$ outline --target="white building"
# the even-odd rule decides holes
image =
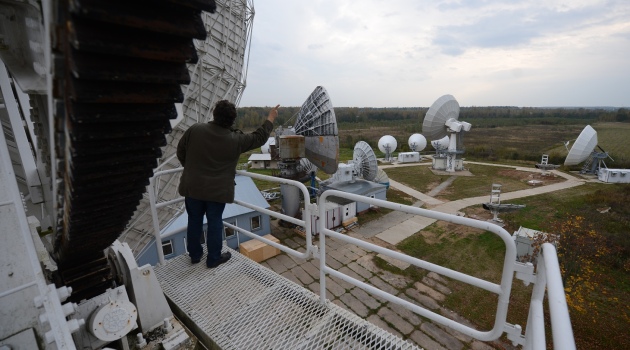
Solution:
[[[278,161],[270,159],[272,154],[266,153],[264,154],[252,154],[248,159],[249,163],[253,169],[278,169],[278,164],[277,166]]]

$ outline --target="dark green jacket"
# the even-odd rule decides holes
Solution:
[[[273,124],[266,119],[261,127],[249,134],[245,134],[238,130],[232,130],[218,125],[212,122],[206,123],[198,123],[190,127],[184,134],[178,143],[177,156],[184,168],[180,181],[179,188],[180,195],[200,200],[224,203],[232,203],[234,199],[235,173],[237,164],[240,154],[263,145],[268,140]]]

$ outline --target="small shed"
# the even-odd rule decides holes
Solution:
[[[532,256],[534,249],[533,244],[537,238],[541,235],[550,235],[549,233],[539,231],[527,228],[521,226],[512,236],[516,244],[517,254],[517,261],[523,261],[525,260],[531,262],[536,258]],[[551,235],[554,240],[557,239],[557,235]],[[527,255],[530,259],[524,259]]]
[[[236,204],[231,203],[226,205],[223,214],[223,221],[261,236],[271,234],[270,216]],[[186,241],[186,232],[188,217],[185,211],[162,230],[162,247],[165,258],[169,259],[187,252]],[[250,177],[237,175],[235,179],[235,198],[240,200],[266,209],[270,207]],[[233,249],[238,250],[239,244],[253,239],[224,226],[223,236],[228,246]],[[136,258],[139,266],[146,264],[156,265],[158,258],[154,242],[151,242],[147,248]],[[205,228],[206,219],[204,216],[204,234],[201,240],[205,245]]]
[[[598,179],[603,182],[610,183],[630,183],[630,169],[618,169],[600,168],[598,172]]]
[[[386,200],[386,194],[387,186],[383,184],[373,182],[361,179],[357,179],[353,181],[337,182],[325,185],[325,190],[332,189],[378,199]],[[370,204],[362,202],[356,202],[356,212],[357,214],[368,210],[371,206]]]
[[[402,152],[398,153],[398,161],[399,163],[403,163],[420,162],[421,158],[419,152]]]
[[[252,154],[248,159],[249,165],[250,163],[251,168],[256,169],[276,169],[278,161],[271,158],[271,154],[266,153],[264,154]]]

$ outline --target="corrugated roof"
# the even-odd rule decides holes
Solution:
[[[363,180],[358,179],[354,181],[341,182],[333,183],[326,186],[330,189],[333,189],[360,195],[364,195],[371,192],[382,188],[386,188],[386,186],[381,184]]]
[[[235,199],[261,207],[266,208],[270,207],[269,203],[264,198],[251,178],[246,176],[236,175],[235,180],[236,184],[235,189]],[[232,203],[226,205],[222,216],[223,220],[255,211],[254,210]],[[187,226],[188,217],[186,212],[184,212],[168,226],[162,229],[162,233],[177,230]],[[204,215],[204,224],[207,221]]]

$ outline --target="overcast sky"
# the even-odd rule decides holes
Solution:
[[[335,107],[394,107],[429,106],[441,95],[452,94],[462,106],[630,106],[630,0],[452,0],[438,1],[420,0],[356,1],[334,0],[254,0],[255,15],[247,84],[240,106],[300,106],[317,85],[325,86]]]

